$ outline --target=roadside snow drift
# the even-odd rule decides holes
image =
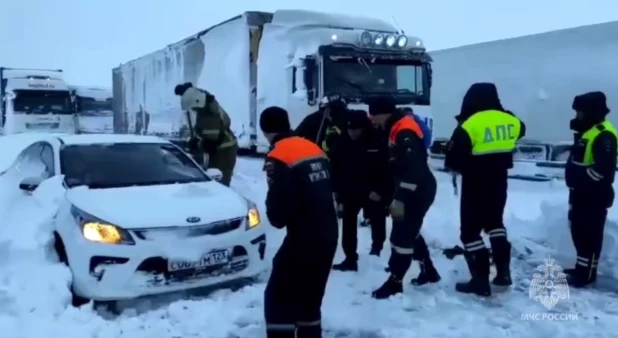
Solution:
[[[384,270],[390,248],[378,260],[367,255],[371,243],[368,229],[359,229],[360,269],[358,273],[332,272],[323,306],[323,319],[326,337],[390,337],[394,338],[459,337],[578,337],[613,337],[617,312],[615,287],[616,267],[618,228],[614,221],[609,221],[601,268],[603,275],[596,290],[571,290],[570,299],[563,300],[550,311],[528,297],[528,287],[534,268],[549,256],[554,257],[559,265],[570,266],[576,261],[566,218],[566,189],[559,184],[512,182],[505,219],[514,248],[513,273],[516,284],[509,292],[484,300],[456,294],[453,289],[455,281],[469,277],[463,259],[448,260],[441,255],[438,249],[458,244],[458,202],[446,177],[437,173],[440,183],[437,200],[427,217],[423,232],[432,248],[436,264],[443,278],[439,285],[414,289],[406,286],[405,294],[383,301],[370,300],[369,293],[388,277]],[[69,306],[69,271],[57,259],[51,248],[51,231],[48,220],[53,216],[61,177],[47,180],[35,193],[34,201],[25,201],[17,185],[24,172],[9,171],[0,177],[0,320],[4,336],[12,338],[39,338],[59,336],[70,338],[134,338],[193,337],[204,338],[263,337],[263,283],[246,287],[236,292],[225,290],[215,292],[207,298],[175,301],[148,311],[125,310],[119,317],[106,320],[93,311],[91,305],[76,309]],[[263,179],[260,160],[239,159],[232,186],[255,201],[262,210],[266,186]],[[270,230],[267,254],[272,257],[284,235],[284,231]],[[554,314],[525,321],[525,314]],[[414,266],[406,280],[419,272]],[[618,221],[616,211],[612,210],[610,218]],[[538,318],[554,318],[549,322]]]

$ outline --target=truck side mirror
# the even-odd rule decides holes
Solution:
[[[316,101],[317,94],[316,85],[314,82],[314,75],[317,70],[316,63],[315,59],[311,57],[308,57],[303,60],[304,64],[303,79],[306,89],[307,95],[307,100],[309,105],[314,105]]]

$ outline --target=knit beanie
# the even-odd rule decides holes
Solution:
[[[369,115],[373,116],[383,114],[391,114],[396,112],[397,110],[396,104],[394,100],[390,98],[376,98],[369,103]]]
[[[280,133],[289,132],[291,128],[287,111],[279,107],[274,106],[265,109],[260,116],[260,121],[259,121],[261,130],[266,133]]]

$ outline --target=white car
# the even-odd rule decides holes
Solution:
[[[256,205],[236,192],[212,179],[222,173],[217,169],[205,171],[179,147],[158,137],[129,135],[64,135],[49,137],[30,146],[25,152],[29,168],[39,162],[40,175],[26,178],[20,183],[20,189],[29,195],[46,179],[56,175],[64,175],[65,194],[54,220],[55,247],[60,260],[69,266],[73,276],[72,288],[74,305],[80,305],[91,299],[97,301],[112,301],[213,285],[244,279],[254,278],[265,270],[266,237]]]

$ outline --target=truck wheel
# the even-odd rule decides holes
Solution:
[[[54,247],[57,254],[60,262],[64,264],[70,268],[67,255],[65,249],[63,242],[58,233],[54,233]],[[70,289],[72,300],[72,306],[79,307],[90,302],[90,299],[85,298],[78,295],[74,293],[72,283]]]

